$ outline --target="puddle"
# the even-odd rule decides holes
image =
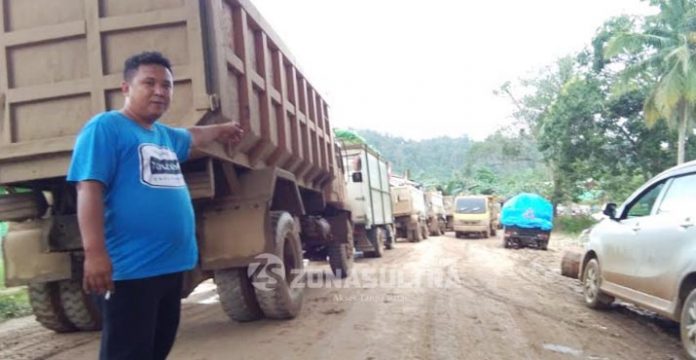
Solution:
[[[543,344],[544,349],[559,353],[572,355],[576,357],[577,357],[581,356],[583,352],[580,350],[575,349],[568,347],[560,345],[552,344]]]

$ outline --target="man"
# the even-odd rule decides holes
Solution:
[[[99,113],[86,124],[77,139],[67,179],[77,184],[78,220],[85,254],[83,286],[86,292],[101,295],[103,326],[100,359],[165,359],[173,345],[179,322],[182,272],[192,269],[198,261],[194,227],[194,215],[190,197],[179,164],[188,157],[191,147],[201,147],[215,141],[234,144],[240,142],[243,132],[237,123],[193,127],[188,129],[172,128],[157,122],[169,107],[173,92],[173,76],[170,62],[158,52],[145,52],[126,59],[121,88],[126,100],[122,110]]]

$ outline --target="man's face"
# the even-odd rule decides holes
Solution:
[[[171,72],[166,68],[160,65],[152,64],[140,65],[135,73],[129,81],[124,81],[122,85],[122,90],[126,98],[125,109],[140,120],[151,124],[162,116],[168,108],[173,94],[173,77]]]

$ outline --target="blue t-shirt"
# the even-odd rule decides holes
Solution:
[[[77,138],[67,180],[73,182],[95,180],[104,184],[105,222],[105,232],[106,246],[113,265],[113,280],[137,279],[193,269],[197,260],[197,247],[195,238],[193,206],[180,167],[180,162],[186,160],[191,146],[191,135],[187,130],[174,128],[155,122],[150,130],[142,127],[119,112],[112,111],[98,114],[86,124]]]

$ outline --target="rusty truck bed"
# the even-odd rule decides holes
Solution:
[[[120,85],[124,59],[130,55],[145,50],[161,51],[172,60],[175,80],[175,92],[172,107],[161,121],[181,127],[234,120],[241,123],[248,135],[236,149],[209,148],[207,154],[249,168],[280,167],[293,173],[302,187],[319,190],[333,177],[334,151],[327,104],[305,77],[279,38],[248,0],[1,0],[0,6],[0,97],[2,108],[0,123],[0,185],[65,176],[76,134],[90,117],[101,111],[121,108],[123,100]]]

